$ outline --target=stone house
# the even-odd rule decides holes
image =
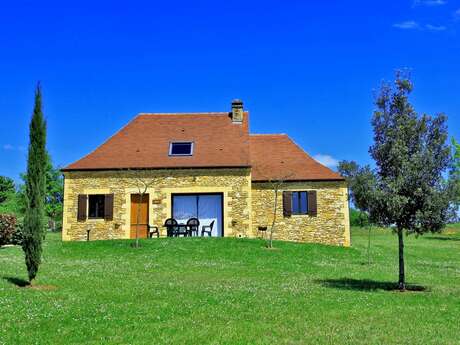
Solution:
[[[64,176],[63,240],[112,239],[128,239],[136,236],[135,228],[140,224],[139,237],[148,237],[148,225],[159,227],[161,237],[166,235],[166,229],[162,226],[167,218],[174,218],[183,223],[194,216],[200,220],[201,226],[213,223],[212,236],[255,237],[263,235],[266,228],[270,228],[274,215],[276,193],[277,197],[275,239],[304,242],[314,242],[345,246],[350,246],[348,195],[347,184],[341,176],[314,160],[285,134],[261,135],[249,133],[249,113],[243,110],[242,101],[234,100],[230,112],[167,114],[140,114],[104,143],[88,155],[62,169]]]

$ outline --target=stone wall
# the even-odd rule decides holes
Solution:
[[[224,221],[224,235],[237,237],[252,236],[251,229],[251,182],[249,169],[170,169],[168,170],[110,171],[73,171],[64,173],[65,178],[64,187],[63,240],[86,240],[87,230],[90,230],[90,239],[121,239],[130,237],[130,195],[138,193],[136,179],[140,178],[151,186],[146,190],[149,195],[149,225],[161,226],[167,218],[171,217],[171,193],[222,193],[224,205],[223,215]],[[77,221],[78,194],[114,194],[113,222],[102,219],[89,219],[85,221]],[[165,229],[160,226],[161,236],[165,235]]]
[[[350,246],[349,206],[348,205],[348,190],[345,182],[287,182],[282,187],[278,194],[278,204],[276,216],[277,218],[274,234],[274,239],[303,242],[311,242],[345,246]],[[273,220],[274,201],[275,195],[273,186],[267,183],[252,183],[252,223],[253,232],[257,234],[259,226],[267,226],[269,230]],[[289,217],[284,217],[283,213],[282,190],[289,191],[300,191],[317,190],[317,202],[318,212],[316,217],[305,215],[293,215]]]
[[[90,230],[90,239],[125,239],[130,237],[131,194],[138,194],[136,177],[151,184],[147,191],[149,195],[149,223],[156,226],[161,226],[171,215],[171,193],[222,193],[224,204],[223,216],[225,236],[245,237],[254,237],[258,235],[258,226],[270,227],[273,217],[274,191],[271,185],[264,183],[251,183],[249,169],[171,169],[166,170],[116,171],[97,171],[65,172],[63,232],[63,240],[86,240],[87,230]],[[276,228],[274,238],[280,240],[321,243],[346,246],[350,245],[347,185],[343,182],[289,182],[284,185],[278,196],[278,204]],[[89,219],[81,222],[77,221],[77,203],[78,194],[114,194],[113,222],[101,219]],[[300,191],[317,190],[318,212],[316,217],[305,215],[294,215],[290,217],[283,217],[282,190]],[[165,237],[165,228],[160,228],[161,235]]]

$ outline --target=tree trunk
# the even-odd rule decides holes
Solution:
[[[273,243],[272,245],[273,239],[273,233],[275,229],[276,219],[277,212],[278,194],[278,188],[276,188],[275,190],[275,194],[274,211],[272,225],[271,227],[270,234],[269,242],[268,247],[271,248],[273,247]]]
[[[371,225],[368,225],[368,246],[367,251],[368,261],[368,265],[370,265],[370,254],[371,238]]]
[[[402,229],[398,229],[398,233],[399,251],[399,289],[404,292],[406,288],[405,283],[405,275],[404,254],[404,246],[403,231]]]

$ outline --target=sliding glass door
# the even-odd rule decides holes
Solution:
[[[200,222],[200,229],[199,233],[201,236],[201,229],[203,225],[210,225],[214,221],[211,236],[218,237],[223,236],[222,221],[223,204],[222,201],[222,194],[172,194],[172,217],[176,219],[180,223],[185,224],[189,218],[198,218]]]

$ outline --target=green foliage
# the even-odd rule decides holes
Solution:
[[[377,109],[373,115],[372,124],[374,132],[374,143],[369,152],[376,163],[377,167],[370,206],[371,220],[385,226],[396,226],[399,249],[399,285],[401,290],[405,290],[404,232],[409,233],[423,234],[427,232],[440,232],[448,222],[454,219],[455,184],[450,179],[446,182],[443,175],[452,168],[451,148],[448,144],[447,116],[441,114],[434,117],[426,115],[418,116],[409,101],[409,95],[414,87],[407,75],[398,71],[394,87],[384,82],[376,99]]]
[[[399,231],[405,230],[411,233],[423,234],[428,231],[439,232],[452,217],[453,186],[445,181],[442,175],[450,169],[452,161],[451,150],[448,144],[447,117],[443,114],[433,117],[426,115],[418,116],[407,98],[414,87],[406,74],[398,73],[394,88],[388,84],[383,84],[376,101],[378,109],[374,114],[372,121],[374,132],[374,144],[369,151],[377,166],[376,183],[370,210],[372,219],[386,226],[395,225]]]
[[[338,170],[342,176],[346,178],[349,187],[351,200],[358,209],[363,212],[369,212],[373,201],[373,193],[375,189],[376,179],[373,172],[369,166],[360,167],[355,161],[341,161],[338,166]]]
[[[459,143],[454,139],[452,139],[452,143],[454,152],[454,161],[453,168],[451,174],[451,178],[456,187],[457,203],[458,204],[460,204],[460,143]]]
[[[454,149],[454,156],[455,164],[456,168],[460,169],[460,143],[458,143],[453,137],[452,142]]]
[[[58,167],[54,167],[50,156],[47,152],[46,157],[46,165],[45,169],[46,177],[45,200],[45,213],[48,225],[51,230],[57,230],[62,224],[63,191],[63,180],[62,175]],[[19,194],[20,204],[25,204],[25,184]],[[21,177],[26,183],[27,179],[27,173],[21,175]]]
[[[135,240],[76,242],[62,242],[58,233],[48,233],[46,240],[46,257],[36,283],[57,287],[50,292],[16,288],[27,275],[22,265],[23,255],[17,248],[0,249],[0,343],[11,344],[259,344],[329,344],[350,345],[391,344],[458,344],[460,285],[459,267],[460,257],[460,231],[406,238],[412,254],[408,263],[413,283],[426,287],[429,291],[404,294],[387,291],[397,286],[389,278],[394,272],[394,236],[389,230],[373,229],[374,257],[371,268],[367,264],[367,230],[352,228],[352,248],[275,241],[275,250],[266,250],[264,241],[232,238],[164,238],[141,241],[141,247],[134,252],[127,244]]]
[[[0,176],[0,214],[13,214],[19,216],[20,214],[20,210],[18,198],[14,182],[10,177]]]
[[[49,154],[48,157],[46,169],[46,189],[45,208],[45,212],[50,222],[55,224],[51,226],[51,230],[56,230],[56,224],[54,223],[62,224],[63,196],[64,191],[63,188],[63,178],[61,173],[59,169],[54,167],[51,160]]]
[[[48,227],[52,230],[59,230],[62,224],[63,187],[63,180],[62,175],[58,167],[54,167],[51,158],[47,153],[46,166],[46,186],[45,209],[45,213],[47,220]],[[23,217],[26,207],[26,193],[27,173],[23,173],[21,177],[25,184],[19,185],[19,189],[17,192],[13,180],[7,177],[0,176],[0,213],[13,214],[21,218]]]
[[[3,176],[0,176],[0,204],[4,203],[10,196],[16,192],[15,187],[14,181],[11,178]]]
[[[14,192],[7,194],[5,200],[1,203],[0,204],[0,214],[12,214],[17,216],[18,217],[22,217],[23,213],[23,210],[21,206],[20,196],[18,193],[14,191]]]
[[[35,278],[41,261],[42,247],[42,240],[44,236],[45,222],[45,209],[44,205],[46,192],[46,166],[47,162],[46,141],[46,123],[43,116],[42,110],[41,85],[37,85],[35,96],[35,104],[30,126],[30,130],[29,134],[30,138],[28,154],[27,171],[27,176],[25,186],[25,197],[26,205],[24,218],[23,241],[23,247],[29,280],[32,282]]]
[[[352,208],[350,208],[350,225],[356,227],[364,227],[369,225],[370,224],[369,215],[365,212]]]

